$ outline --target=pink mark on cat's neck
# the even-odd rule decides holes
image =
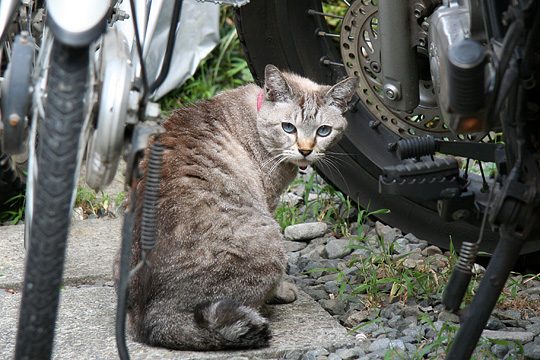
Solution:
[[[264,98],[264,90],[261,89],[257,97],[257,112],[259,112],[262,106]]]

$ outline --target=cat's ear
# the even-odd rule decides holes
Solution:
[[[284,102],[288,101],[292,99],[292,90],[283,75],[278,68],[273,65],[269,64],[265,68],[265,86],[266,98],[270,101],[277,102],[275,101]]]
[[[330,106],[335,106],[343,112],[347,109],[347,105],[354,95],[358,86],[359,81],[357,77],[350,77],[341,81],[335,85],[331,87],[328,91],[325,96],[326,104]]]

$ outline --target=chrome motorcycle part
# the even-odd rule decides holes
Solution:
[[[99,37],[105,29],[107,16],[111,6],[111,0],[96,0],[92,1],[82,0],[48,0],[46,4],[48,24],[56,40],[70,46],[79,47],[88,45]]]
[[[486,55],[485,48],[478,42],[470,39],[466,39],[457,43],[449,48],[448,57],[448,73],[449,93],[448,104],[453,113],[468,114],[472,114],[480,110],[484,107],[485,92],[485,61]],[[464,129],[457,129],[463,132]]]
[[[379,0],[379,35],[382,39],[380,49],[382,79],[383,83],[383,103],[396,111],[412,111],[419,105],[419,85],[416,48],[411,45],[409,39],[410,32],[409,11],[409,5],[407,1]],[[417,7],[416,12],[420,18],[421,10]]]
[[[0,42],[3,41],[6,34],[6,31],[12,20],[14,14],[19,4],[19,0],[4,0],[0,2]]]
[[[419,79],[419,105],[409,112],[391,109],[384,103],[385,97],[396,98],[402,94],[394,84],[390,83],[384,89],[383,68],[381,57],[381,39],[379,25],[379,14],[378,7],[374,1],[356,1],[351,4],[344,17],[341,25],[340,46],[341,54],[348,76],[359,76],[360,84],[357,92],[362,102],[375,117],[379,121],[393,132],[401,137],[420,136],[429,134],[440,137],[446,137],[450,139],[458,139],[457,135],[451,133],[441,119],[436,97],[429,79]],[[413,30],[415,35],[413,41],[418,44],[428,33],[416,22]],[[418,47],[419,54],[415,55],[423,58],[425,49]]]
[[[454,132],[476,133],[484,130],[484,117],[478,104],[486,92],[484,88],[485,84],[483,80],[484,72],[484,52],[478,48],[480,44],[471,39],[471,14],[469,8],[465,5],[460,5],[457,0],[452,0],[446,5],[440,6],[429,18],[430,25],[429,30],[429,52],[432,80],[444,121]],[[465,83],[456,88],[456,81],[452,82],[455,77],[470,76],[474,74],[476,84],[471,84],[472,79],[468,79],[466,92],[468,99],[474,101],[467,108],[477,107],[475,111],[468,112],[459,111],[464,109],[460,109],[464,94],[456,95],[465,88]],[[456,54],[464,49],[457,48],[465,45],[465,50],[469,50],[468,54]],[[470,55],[468,59],[459,59],[455,56],[463,56]],[[479,94],[472,95],[470,91],[479,92]],[[466,75],[459,75],[459,73],[469,73]],[[452,59],[449,57],[453,51]]]
[[[34,47],[35,45],[32,37],[27,32],[23,32],[15,38],[12,48],[11,60],[4,75],[2,94],[2,116],[3,126],[2,151],[11,154],[19,154],[24,152],[26,143],[27,114],[31,96],[31,77],[33,69]]]
[[[130,93],[131,79],[133,74],[127,41],[122,33],[113,28],[104,36],[101,51],[101,64],[100,85],[101,89],[96,127],[90,136],[86,167],[86,182],[91,188],[98,190],[107,185],[112,181],[116,172],[121,154],[124,137],[125,127]]]

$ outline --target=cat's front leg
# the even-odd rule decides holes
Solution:
[[[298,291],[296,285],[286,280],[282,279],[274,290],[269,298],[266,302],[268,304],[286,304],[294,302],[297,298]]]

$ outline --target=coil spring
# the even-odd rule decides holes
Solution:
[[[147,168],[145,190],[144,190],[142,214],[141,235],[141,249],[144,251],[149,251],[154,247],[155,243],[156,221],[156,207],[159,197],[162,163],[162,157],[164,149],[163,145],[158,140],[151,145]]]
[[[456,267],[463,271],[467,273],[471,273],[474,264],[479,248],[478,243],[467,242],[463,242],[461,248],[459,258]]]
[[[436,146],[435,139],[431,136],[426,136],[424,137],[420,137],[404,139],[398,141],[397,153],[400,159],[406,159],[410,158],[423,156],[428,155],[433,155],[437,149]]]

